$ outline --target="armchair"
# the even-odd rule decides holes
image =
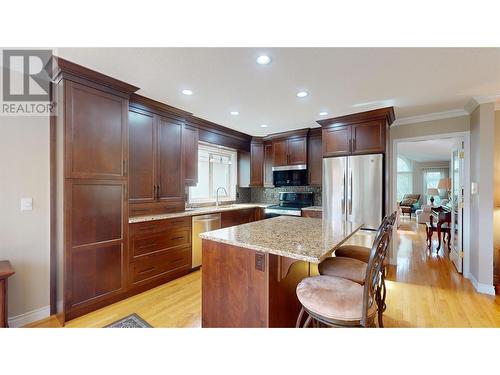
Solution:
[[[405,194],[401,202],[399,202],[399,205],[403,214],[405,213],[409,214],[409,215],[411,219],[411,214],[416,212],[416,210],[420,208],[420,194]]]

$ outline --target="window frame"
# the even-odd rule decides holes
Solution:
[[[397,156],[396,164],[397,168],[396,173],[396,192],[397,200],[400,201],[402,200],[404,195],[413,193],[413,164],[411,160],[401,155]],[[403,194],[403,196],[398,196],[399,191],[399,176],[404,176],[402,175],[409,176],[409,184],[411,189],[410,191]],[[399,165],[398,160],[400,159],[405,163],[408,170],[400,171],[398,167]]]
[[[236,191],[238,171],[238,153],[236,149],[234,149],[204,142],[198,142],[198,159],[203,153],[208,153],[208,160],[209,170],[208,175],[209,179],[208,184],[208,198],[192,198],[191,189],[195,187],[189,187],[188,192],[188,203],[193,204],[216,203],[215,193],[213,186],[213,166],[212,157],[227,157],[231,162],[231,166],[225,188],[226,188],[228,195],[219,197],[219,202],[227,202],[236,201]],[[196,186],[201,182],[199,180]],[[201,176],[199,172],[197,176]],[[197,162],[199,164],[199,158]]]

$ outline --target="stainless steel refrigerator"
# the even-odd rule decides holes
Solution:
[[[383,156],[379,154],[323,158],[323,219],[329,219],[346,220],[363,223],[362,228],[376,230],[381,223],[383,211]]]

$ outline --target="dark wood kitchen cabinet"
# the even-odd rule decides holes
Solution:
[[[308,176],[310,185],[317,185],[321,186],[322,182],[322,164],[323,160],[322,155],[322,143],[321,128],[315,128],[310,130],[308,141]]]
[[[273,141],[273,152],[274,156],[273,161],[274,166],[297,165],[303,164],[307,164],[307,136],[300,136],[298,137],[292,137],[288,139],[277,140]]]
[[[132,110],[129,111],[129,172],[130,176],[129,181],[129,203],[145,203],[154,202],[156,197],[155,185],[156,183],[156,170],[155,166],[156,154],[156,129],[154,116],[149,113]]]
[[[263,174],[264,172],[263,183],[264,187],[274,187],[273,180],[273,173],[272,168],[274,164],[273,163],[273,144],[269,142],[264,144],[264,165],[263,170],[264,168]]]
[[[387,136],[388,132],[387,129],[395,120],[393,107],[383,108],[339,117],[317,121],[322,127],[322,148],[324,157],[376,153],[384,153],[386,150]]]
[[[51,233],[61,233],[51,239],[51,257],[54,275],[51,281],[51,310],[64,322],[124,298],[126,290],[126,271],[128,216],[128,110],[130,95],[138,88],[59,58],[54,58],[53,81],[51,93],[57,113],[51,119],[51,205],[54,213],[51,222]]]
[[[263,187],[264,167],[264,145],[261,139],[253,138],[250,147],[250,186],[257,187]]]
[[[164,117],[157,117],[158,125],[157,131],[158,143],[157,174],[158,172],[157,187],[157,199],[160,201],[180,201],[184,202],[184,181],[182,141],[182,130],[183,124]]]
[[[193,160],[193,154],[197,154],[198,133],[196,128],[190,126],[187,122],[188,114],[159,102],[134,94],[130,100],[129,116],[130,188],[129,200],[130,206],[130,216],[182,211],[184,210],[184,187],[186,183],[195,184],[197,179],[197,157]],[[189,163],[184,163],[185,157],[189,154]],[[189,180],[185,178],[186,170],[189,175]]]
[[[184,164],[184,177],[186,186],[195,186],[198,182],[198,152],[199,132],[197,128],[189,125],[185,124],[183,128],[183,142]]]
[[[252,222],[256,220],[256,208],[250,208],[246,209],[243,209],[221,212],[221,228],[224,228],[244,224]]]

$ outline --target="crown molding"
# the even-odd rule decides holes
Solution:
[[[495,95],[493,96],[479,96],[473,97],[465,106],[464,108],[470,115],[479,105],[484,104],[491,103],[495,103],[495,109],[496,111],[500,104],[498,101],[500,99],[500,95]]]
[[[457,117],[468,116],[470,113],[463,109],[456,109],[448,111],[432,113],[421,115],[413,116],[411,117],[399,118],[395,120],[392,126],[396,126],[405,125],[424,122]]]

